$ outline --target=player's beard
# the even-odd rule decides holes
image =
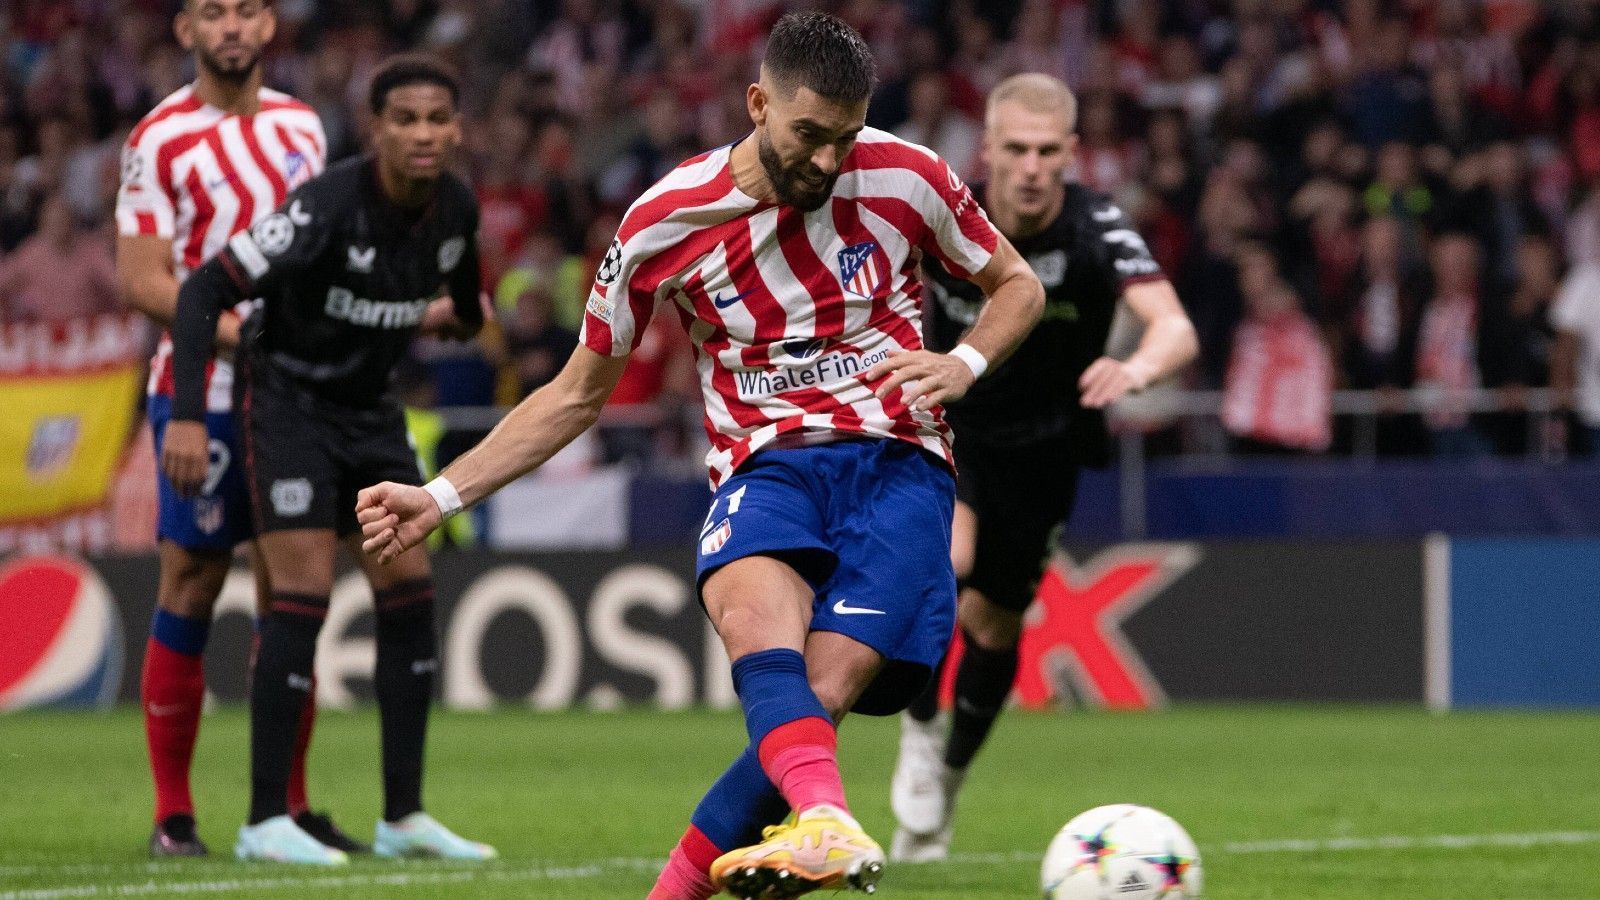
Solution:
[[[808,212],[821,208],[830,198],[838,173],[827,176],[819,188],[805,182],[799,172],[810,166],[804,161],[789,169],[785,168],[779,155],[766,136],[762,135],[758,141],[758,157],[780,203]]]
[[[256,72],[261,56],[259,49],[233,63],[225,62],[204,51],[196,52],[197,64],[211,76],[216,79],[234,84],[243,84]]]

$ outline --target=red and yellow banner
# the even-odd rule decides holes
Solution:
[[[63,323],[0,326],[0,532],[19,529],[51,531],[53,523],[78,517],[105,504],[114,472],[125,450],[135,410],[145,331],[142,319],[132,315],[111,315]]]

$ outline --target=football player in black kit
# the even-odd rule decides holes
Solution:
[[[951,558],[961,585],[958,619],[966,647],[955,677],[955,707],[946,723],[937,708],[937,680],[905,714],[891,801],[899,823],[890,854],[898,860],[941,859],[947,855],[955,800],[970,763],[1006,702],[1016,674],[1023,617],[1043,572],[1054,532],[1071,513],[1080,465],[1104,465],[1109,441],[1102,409],[1187,364],[1198,351],[1194,330],[1170,284],[1122,210],[1108,199],[1062,178],[1075,157],[1075,99],[1064,83],[1043,74],[1023,74],[1000,83],[988,98],[983,154],[989,183],[972,186],[992,221],[1021,252],[1046,288],[1047,306],[1039,324],[1014,355],[945,409],[955,435],[958,491]],[[931,349],[949,350],[976,318],[983,295],[933,262],[927,264],[931,319],[926,338]],[[1105,347],[1119,300],[1145,325],[1139,346],[1126,361],[1105,356]]]
[[[235,406],[246,451],[246,473],[262,551],[274,579],[251,689],[251,808],[235,849],[239,858],[330,865],[346,862],[345,854],[317,843],[286,815],[284,795],[297,718],[310,688],[316,638],[328,610],[337,544],[354,536],[355,557],[375,589],[377,657],[374,683],[380,711],[385,810],[372,848],[378,855],[489,859],[494,848],[460,838],[421,810],[422,750],[437,666],[432,572],[420,546],[382,567],[361,553],[354,509],[358,489],[387,479],[422,484],[400,406],[390,392],[390,374],[418,329],[459,338],[474,336],[484,323],[476,242],[478,211],[471,189],[444,168],[461,139],[457,82],[447,70],[423,56],[391,58],[375,73],[370,91],[375,155],[344,161],[289,194],[283,207],[238,236],[183,284],[173,329],[175,398],[161,464],[178,491],[195,492],[206,477],[203,378],[220,312],[247,298],[260,298],[261,308],[249,318],[236,358]]]

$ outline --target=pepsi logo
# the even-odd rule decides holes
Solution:
[[[115,700],[121,683],[124,651],[121,617],[104,582],[92,568],[69,558],[53,556],[19,557],[0,568],[0,711],[52,705],[109,707]]]

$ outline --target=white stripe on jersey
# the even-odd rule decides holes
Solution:
[[[218,253],[230,237],[254,224],[284,202],[287,191],[324,170],[325,136],[317,113],[282,92],[262,89],[258,95],[263,108],[253,117],[231,116],[199,102],[190,84],[163,100],[137,126],[126,150],[117,213],[119,233],[126,235],[150,234],[171,238],[174,272],[181,282],[194,267]],[[214,413],[231,409],[232,365],[218,359],[208,382],[207,408]],[[164,333],[152,362],[148,389],[151,394],[171,394],[171,335]],[[263,168],[249,142],[253,139],[272,171]]]

